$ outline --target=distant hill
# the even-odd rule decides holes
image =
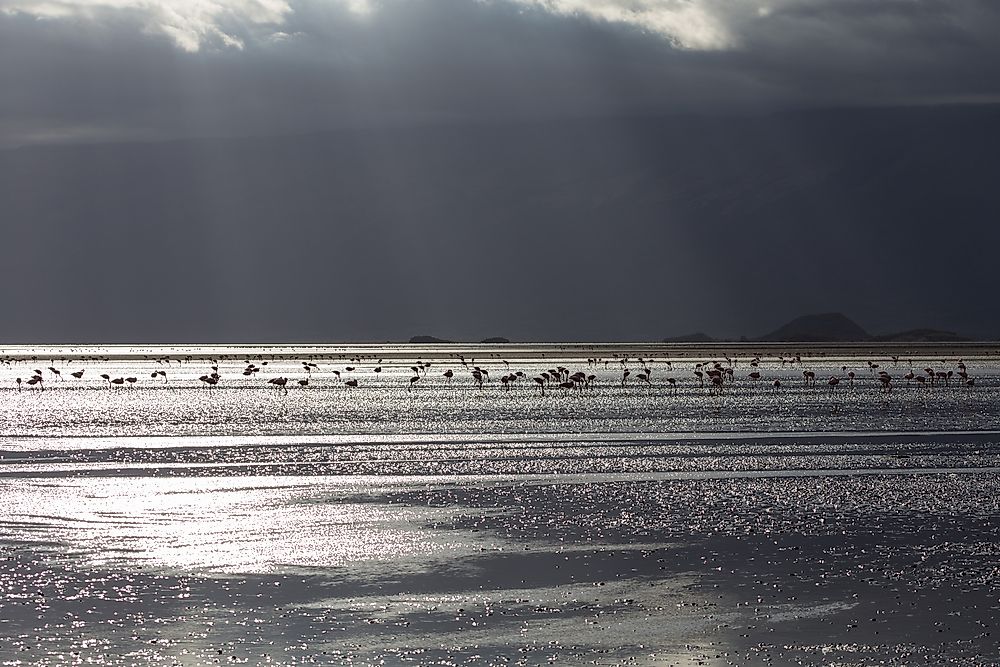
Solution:
[[[453,341],[438,338],[433,336],[425,335],[413,336],[409,341],[410,344],[429,344],[452,343]]]
[[[796,318],[777,329],[763,336],[751,340],[765,342],[866,342],[864,341],[897,343],[920,342],[969,342],[977,339],[954,332],[925,328],[918,328],[895,333],[872,335],[855,322],[842,313],[807,314]],[[720,342],[725,339],[714,338],[702,332],[663,339],[662,343],[703,343]]]
[[[774,331],[757,339],[761,341],[776,342],[843,342],[864,341],[873,338],[862,327],[841,313],[820,314],[806,315],[795,319]]]
[[[952,332],[930,329],[915,329],[907,331],[876,336],[872,340],[883,342],[967,342],[974,339]]]
[[[696,333],[663,339],[663,343],[702,343],[713,342],[716,340],[703,332],[698,332]]]

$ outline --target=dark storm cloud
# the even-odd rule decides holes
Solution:
[[[246,11],[253,21],[233,11],[197,16],[204,24],[179,38],[150,26],[151,19],[138,10],[91,9],[87,15],[38,20],[26,12],[0,16],[0,123],[6,142],[65,137],[201,136],[222,133],[273,133],[349,125],[515,117],[554,117],[685,111],[726,111],[794,106],[890,104],[996,98],[1000,92],[1000,5],[984,0],[890,0],[883,2],[812,0],[760,3],[582,0],[542,4],[529,1],[402,0],[371,4],[369,13],[352,12],[347,3],[302,1],[280,12],[280,2],[264,11],[255,4]],[[678,6],[698,8],[705,20],[664,27],[653,20]],[[609,7],[653,7],[609,23]],[[565,15],[542,8],[566,8]]]
[[[652,339],[703,329],[720,334],[761,334],[806,311],[845,310],[871,330],[931,326],[997,335],[999,316],[981,307],[997,238],[1000,114],[990,105],[941,107],[941,102],[986,102],[1000,96],[1000,5],[984,0],[775,0],[769,3],[662,0],[467,0],[135,2],[124,0],[65,3],[0,0],[0,38],[0,143],[19,147],[0,151],[0,215],[8,260],[0,265],[5,340],[102,341],[397,339],[424,333],[453,337]],[[36,18],[53,6],[61,17]]]

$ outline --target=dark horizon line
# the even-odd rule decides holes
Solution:
[[[821,346],[930,346],[967,346],[1000,345],[1000,338],[969,338],[961,340],[921,340],[917,341],[895,340],[883,340],[878,336],[867,339],[847,340],[817,339],[790,340],[775,340],[714,338],[708,341],[698,341],[602,339],[583,340],[577,339],[556,340],[552,339],[511,339],[504,342],[484,342],[480,340],[442,340],[431,342],[411,342],[407,340],[342,340],[267,342],[237,341],[155,342],[20,342],[0,342],[0,354],[4,353],[5,348],[64,348],[87,347],[315,347],[392,345],[397,346],[426,346],[430,347],[454,345],[497,346],[535,345],[540,346],[588,346],[605,345],[652,346],[715,347],[727,345],[749,346],[760,345],[768,347],[794,345]]]

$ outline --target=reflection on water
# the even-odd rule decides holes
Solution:
[[[876,361],[892,378],[893,392],[885,392],[870,359],[838,352],[791,362],[792,355],[726,361],[719,349],[654,360],[636,346],[572,356],[556,347],[467,349],[365,346],[348,349],[23,349],[0,369],[0,664],[541,664],[909,664],[929,661],[977,664],[1000,649],[988,631],[999,617],[994,563],[1000,535],[1000,369],[995,358],[963,350]],[[710,392],[694,373],[711,357],[734,371],[719,395]],[[905,380],[910,369],[959,369],[959,359],[973,383]],[[586,389],[558,387],[572,370],[592,376]],[[807,386],[803,370],[817,374],[819,387]],[[549,372],[544,394],[533,379]],[[266,382],[286,376],[287,391]]]
[[[2,487],[1,524],[41,540],[63,545],[71,556],[97,566],[121,565],[215,573],[264,573],[289,568],[312,568],[341,566],[351,562],[431,557],[444,550],[454,555],[456,545],[448,543],[446,536],[425,528],[428,509],[390,506],[367,502],[370,489],[352,485],[305,482],[295,478],[256,478],[251,482],[229,477],[199,477],[180,479],[140,478],[125,480],[114,478],[57,479],[43,484],[32,480],[14,480]],[[448,513],[440,508],[434,510],[436,516]]]

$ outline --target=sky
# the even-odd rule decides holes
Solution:
[[[422,334],[468,340],[502,335],[517,340],[654,340],[700,331],[719,336],[762,335],[802,313],[842,311],[875,333],[927,326],[980,336],[1000,336],[1000,315],[989,308],[1000,158],[1000,3],[980,0],[0,0],[0,216],[7,259],[0,268],[0,295],[5,305],[0,342],[245,342],[399,340]]]

